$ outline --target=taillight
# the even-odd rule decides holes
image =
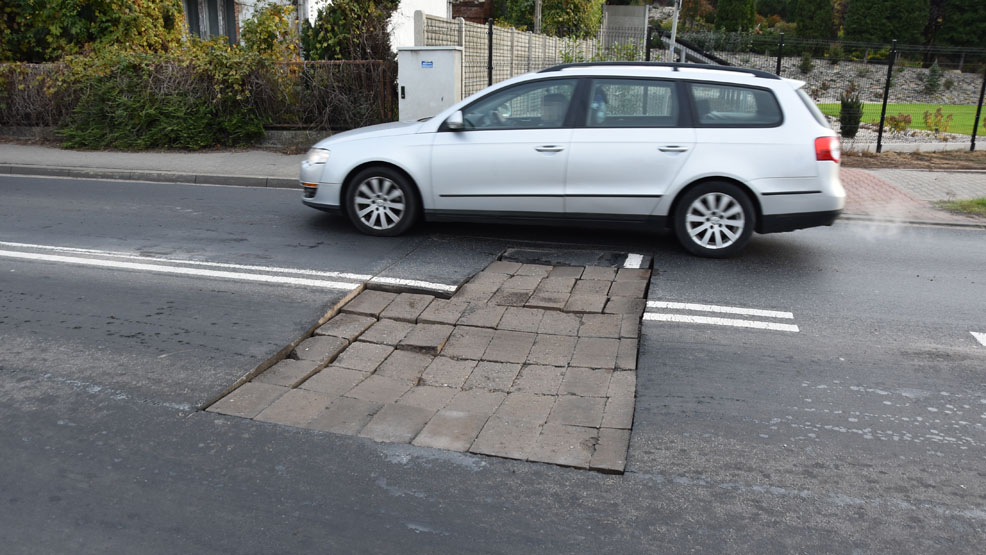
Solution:
[[[838,137],[820,137],[815,139],[816,161],[831,161],[839,163],[841,156],[841,145]]]

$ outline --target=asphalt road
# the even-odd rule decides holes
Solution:
[[[428,225],[399,240],[359,236],[344,221],[301,207],[297,191],[0,177],[0,544],[4,553],[288,553],[309,552],[560,553],[980,553],[986,537],[986,349],[969,332],[986,332],[983,231],[854,223],[757,239],[739,260],[711,261],[688,257],[666,236],[651,233],[463,225]],[[615,251],[654,255],[651,301],[763,309],[792,317],[729,316],[798,326],[798,332],[658,321],[644,323],[638,374],[638,400],[626,475],[619,476],[411,447],[275,426],[203,412],[198,408],[308,328],[348,291],[295,284],[283,278],[312,275],[347,283],[354,274],[457,283],[510,247],[541,252],[547,260],[593,260]],[[136,261],[174,268],[213,268],[223,275],[137,270],[114,263]],[[649,312],[724,316],[710,312],[654,307]],[[113,262],[102,267],[65,261],[78,256]],[[281,279],[267,282],[230,275],[232,271]]]

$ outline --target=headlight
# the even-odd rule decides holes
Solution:
[[[306,162],[310,164],[324,164],[329,159],[330,151],[328,150],[317,148],[312,148],[307,152]]]

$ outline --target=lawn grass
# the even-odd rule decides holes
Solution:
[[[986,218],[986,198],[978,198],[969,200],[947,201],[935,202],[936,206],[950,211],[959,212],[965,214],[981,216]]]
[[[909,114],[913,120],[909,129],[926,129],[923,115],[925,111],[935,112],[940,106],[946,116],[952,114],[953,120],[949,129],[949,133],[971,135],[976,112],[976,105],[909,104],[887,104],[887,115]],[[878,125],[882,106],[881,104],[864,104],[862,121]],[[839,117],[840,104],[834,103],[832,104],[818,104],[819,109],[827,115]],[[986,135],[982,120],[977,135]]]

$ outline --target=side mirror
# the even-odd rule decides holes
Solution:
[[[464,130],[464,124],[463,115],[461,111],[457,111],[449,116],[445,123],[448,129],[453,131]]]

